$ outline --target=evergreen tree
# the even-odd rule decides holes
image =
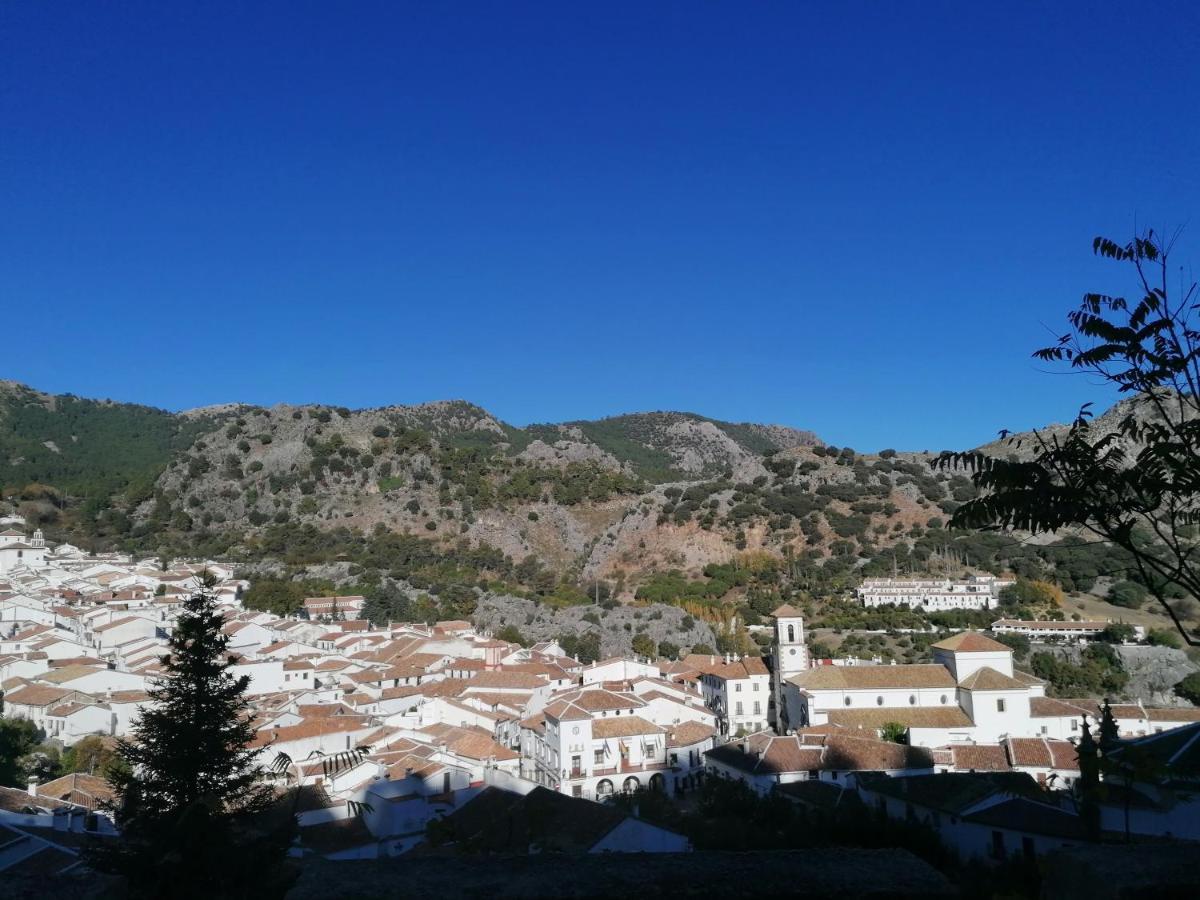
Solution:
[[[235,677],[228,671],[227,642],[209,581],[184,603],[163,660],[166,676],[152,690],[129,739],[120,741],[118,753],[125,766],[114,767],[109,777],[116,796],[111,808],[122,838],[91,850],[92,863],[100,870],[125,875],[131,895],[149,897],[244,897],[283,896],[282,860],[294,834],[294,818],[270,814],[274,793],[261,779],[256,750],[248,748],[254,735],[244,694],[249,677]]]

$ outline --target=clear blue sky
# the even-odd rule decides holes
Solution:
[[[0,7],[0,300],[6,313],[1,374],[44,389],[183,408],[227,400],[375,405],[465,397],[516,424],[678,408],[727,419],[789,423],[858,449],[959,447],[1072,414],[1082,400],[1109,398],[1084,380],[1042,373],[1030,358],[1086,289],[1125,289],[1124,276],[1089,253],[1097,232],[1127,238],[1136,224],[1190,226],[1180,258],[1200,264],[1198,6],[1117,4],[715,3],[7,3]]]

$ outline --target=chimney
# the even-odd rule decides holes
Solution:
[[[37,791],[39,784],[37,778],[29,780],[27,787],[28,796],[36,798],[38,795]]]

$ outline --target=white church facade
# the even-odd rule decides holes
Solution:
[[[14,529],[8,529],[0,533],[0,574],[6,574],[19,566],[23,566],[33,569],[44,567],[46,563],[47,546],[44,537],[40,529],[35,531],[31,539],[22,532]]]
[[[1045,682],[1014,668],[1011,648],[977,632],[961,632],[932,645],[933,663],[912,665],[810,666],[803,640],[803,622],[797,610],[785,605],[776,610],[773,667],[775,730],[781,734],[809,727],[830,725],[878,734],[886,727],[903,726],[911,746],[940,747],[963,743],[994,744],[1006,738],[1066,738],[1078,733],[1081,709],[1045,697]]]

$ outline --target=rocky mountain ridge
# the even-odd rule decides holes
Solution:
[[[945,548],[939,530],[957,505],[975,495],[966,476],[930,469],[931,454],[887,451],[872,455],[824,445],[812,432],[771,425],[725,422],[690,413],[655,412],[516,428],[465,400],[359,410],[322,405],[261,407],[231,403],[177,414],[132,405],[41,394],[23,386],[8,386],[0,395],[0,460],[8,461],[8,498],[25,505],[36,521],[93,545],[226,553],[235,558],[289,557],[293,566],[363,557],[368,568],[398,568],[363,546],[379,535],[407,536],[406,550],[434,569],[436,552],[476,555],[471,572],[496,571],[489,554],[523,566],[516,584],[549,583],[550,575],[584,585],[599,578],[627,597],[655,573],[680,572],[689,576],[759,554],[791,567],[833,560],[845,574],[874,559],[903,569],[914,552],[920,567]],[[460,570],[431,580],[478,580]],[[316,554],[305,549],[324,540],[329,545]],[[97,471],[106,473],[95,485],[85,481]]]

